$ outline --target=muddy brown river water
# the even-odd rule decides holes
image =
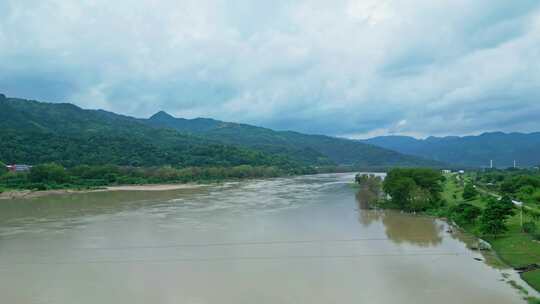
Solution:
[[[482,255],[468,249],[466,243],[476,241],[467,235],[450,234],[445,223],[439,220],[387,211],[365,210],[365,198],[349,185],[353,178],[352,174],[329,174],[242,182],[192,189],[155,192],[103,192],[42,197],[33,199],[0,201],[0,303],[12,304],[37,303],[65,304],[128,303],[183,303],[190,304],[223,303],[227,304],[324,303],[416,304],[421,303],[471,303],[480,304],[525,303],[520,293],[505,281],[514,280],[521,285],[526,286],[512,270],[490,266]]]

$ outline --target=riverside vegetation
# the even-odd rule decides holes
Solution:
[[[249,178],[265,178],[289,175],[316,173],[315,169],[306,167],[302,168],[298,167],[286,169],[272,166],[257,166],[243,165],[228,167],[198,167],[174,168],[170,166],[141,168],[137,167],[125,167],[113,165],[93,166],[83,165],[67,168],[55,163],[48,163],[35,166],[28,172],[7,172],[7,170],[0,170],[0,193],[7,190],[42,190],[65,189],[91,189],[114,185],[174,183],[208,182]],[[6,168],[0,161],[0,168]]]
[[[373,175],[357,175],[356,182],[367,189],[378,187],[384,191],[384,195],[379,195],[373,207],[395,209],[446,218],[468,232],[489,242],[499,258],[505,263],[512,267],[523,271],[521,276],[533,288],[540,290],[540,232],[538,228],[540,215],[539,208],[540,178],[537,171],[520,171],[510,170],[479,172],[464,174],[443,174],[436,170],[421,168],[397,168],[389,171],[384,181]],[[512,201],[517,198],[526,199],[523,208],[517,207]],[[539,303],[538,299],[528,298],[531,303]]]

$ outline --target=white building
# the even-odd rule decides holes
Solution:
[[[32,167],[32,166],[21,164],[15,164],[11,165],[7,165],[6,167],[9,171],[14,172],[21,172],[30,171]]]

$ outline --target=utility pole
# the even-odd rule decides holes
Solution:
[[[493,169],[493,160],[490,160],[490,168]]]
[[[520,223],[522,231],[523,232],[524,232],[523,223],[523,202],[520,206]]]
[[[516,162],[516,160],[514,160],[513,165],[514,169],[517,167]]]
[[[523,202],[519,201],[512,200],[512,203],[520,207],[520,224],[522,232],[524,232],[523,227],[523,204],[524,206]]]

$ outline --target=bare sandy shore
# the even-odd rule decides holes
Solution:
[[[0,193],[0,200],[1,200],[32,198],[53,195],[96,192],[113,191],[167,191],[185,189],[195,189],[209,185],[199,184],[149,184],[147,185],[133,185],[113,186],[105,187],[97,189],[81,190],[70,189],[48,190],[43,191],[21,190],[5,191],[7,192]]]
[[[151,184],[147,185],[136,185],[114,186],[107,187],[101,191],[166,191],[170,190],[189,189],[193,189],[203,187],[208,185],[198,184]]]
[[[43,191],[21,190],[17,190],[7,191],[0,194],[0,200],[19,199],[31,198],[58,194],[81,193],[91,192],[96,191],[103,191],[102,189],[96,190],[80,190],[63,189],[59,190],[49,190]]]

